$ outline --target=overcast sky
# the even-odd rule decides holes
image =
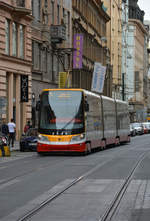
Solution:
[[[138,4],[141,10],[143,10],[145,13],[144,20],[150,20],[150,0],[138,0]]]

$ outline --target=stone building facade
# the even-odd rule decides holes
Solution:
[[[32,32],[32,57],[33,61],[32,72],[32,120],[33,125],[37,124],[37,114],[35,108],[36,102],[39,98],[39,94],[41,93],[42,89],[49,88],[58,88],[59,78],[59,72],[65,72],[69,70],[71,61],[72,49],[71,51],[72,45],[72,21],[71,23],[72,15],[72,1],[68,0],[47,0],[43,1],[39,0],[32,0],[32,14],[34,18],[32,22],[31,28]],[[56,35],[53,40],[51,34],[51,27],[58,29],[57,28],[59,25],[60,29],[63,25],[65,28],[65,39],[61,39],[60,35],[60,42]],[[52,33],[57,35],[57,31],[54,33]]]
[[[103,93],[108,96],[111,96],[111,85],[112,81],[111,69],[108,62],[109,56],[109,51],[106,45],[106,24],[110,19],[103,7],[103,4],[101,0],[91,0],[93,1],[85,0],[72,0],[73,16],[73,22],[72,26],[73,32],[73,36],[76,34],[83,34],[83,52],[82,69],[73,69],[72,76],[72,87],[80,87],[86,89],[91,90],[91,86],[92,78],[93,74],[94,62],[100,62],[103,66],[107,66],[107,71],[105,81],[104,89]]]
[[[108,47],[110,51],[111,63],[113,71],[112,82],[112,97],[119,98],[117,99],[122,99],[122,91],[121,93],[122,87],[122,62],[122,0],[103,0],[104,4],[107,9],[107,12],[110,17],[110,21],[107,24],[106,30],[107,40],[107,47]]]
[[[128,32],[129,30],[128,43],[129,50],[131,57],[129,64],[128,75],[130,80],[129,85],[129,92],[128,99],[130,110],[131,121],[144,121],[146,120],[148,104],[148,62],[147,60],[148,56],[147,52],[148,42],[148,31],[143,23],[144,19],[144,12],[139,8],[137,0],[131,1],[129,0],[129,13]]]
[[[32,19],[31,12],[31,0],[26,1],[20,0],[13,1],[9,0],[0,0],[0,106],[0,114],[1,120],[5,119],[7,123],[12,118],[14,118],[16,125],[16,138],[18,139],[23,128],[27,120],[31,119],[31,95],[32,79],[31,75],[32,61],[32,50],[31,31],[30,24]],[[23,86],[23,82],[21,81],[23,78],[27,79],[26,83],[28,84],[28,97],[26,97],[26,100],[23,100],[21,96],[21,86]]]

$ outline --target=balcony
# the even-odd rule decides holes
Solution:
[[[16,7],[14,7],[14,12],[16,16],[22,16],[20,17],[24,16],[29,15],[31,14],[31,10],[27,9],[26,6],[26,0],[16,0]]]
[[[26,8],[25,0],[17,0],[13,2],[15,3],[11,5],[6,3],[2,1],[0,1],[0,8],[3,9],[12,14],[12,16],[20,18],[21,17],[28,16],[26,15],[31,15],[31,10]]]
[[[50,31],[51,33],[51,42],[54,43],[62,43],[62,41],[66,40],[66,27],[63,25],[51,25]]]

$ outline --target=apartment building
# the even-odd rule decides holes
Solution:
[[[147,37],[148,44],[147,45],[147,58],[146,62],[147,66],[147,74],[148,72],[147,76],[148,80],[147,81],[147,120],[150,121],[150,95],[149,97],[150,91],[150,21],[148,20],[144,20],[144,25],[146,28],[149,34]]]
[[[111,63],[113,71],[112,88],[112,97],[122,99],[122,66],[121,68],[122,64],[122,0],[104,0],[104,5],[107,9],[107,12],[110,17],[110,21],[107,24],[106,30],[107,42],[107,47],[108,47],[110,51]]]
[[[36,102],[39,98],[39,95],[44,88],[54,88],[58,87],[59,76],[59,72],[65,72],[70,71],[71,60],[72,54],[72,21],[71,23],[72,15],[72,1],[66,0],[47,0],[43,1],[39,0],[32,0],[32,14],[34,18],[32,22],[31,28],[32,32],[32,57],[33,61],[32,72],[32,97],[33,95],[32,104],[32,119],[34,126],[36,123],[36,116],[37,114],[35,108]]]
[[[100,62],[103,66],[107,66],[107,71],[105,81],[104,91],[103,93],[108,96],[111,96],[111,69],[110,65],[108,61],[109,57],[109,51],[106,45],[106,24],[110,18],[104,9],[103,4],[101,0],[91,0],[93,1],[85,0],[72,0],[73,15],[72,13],[73,21],[72,27],[73,31],[73,38],[77,34],[81,34],[83,37],[83,45],[82,68],[78,69],[79,68],[73,68],[72,75],[72,87],[79,87],[91,90],[91,86],[92,78],[93,74],[94,62]]]
[[[16,125],[16,138],[18,139],[23,128],[27,120],[31,119],[31,95],[32,79],[31,75],[32,61],[32,50],[31,31],[30,24],[32,20],[31,11],[31,1],[15,0],[0,0],[0,116],[1,120],[5,118],[7,123],[12,118],[14,118]]]
[[[127,43],[128,45],[131,58],[129,61],[129,67],[128,72],[129,80],[129,93],[128,98],[130,109],[131,121],[142,121],[146,120],[148,101],[148,77],[147,57],[148,37],[148,31],[143,23],[144,19],[144,13],[139,7],[137,3],[138,2],[137,0],[131,1],[129,0],[129,12],[128,31],[129,33]]]

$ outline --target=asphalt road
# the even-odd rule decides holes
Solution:
[[[17,152],[13,152],[11,157],[0,158],[0,221],[13,221],[20,220],[22,216],[59,191],[72,182],[77,178],[82,177],[81,181],[70,188],[28,220],[43,221],[96,221],[101,220],[102,215],[114,198],[117,192],[122,185],[131,170],[141,155],[147,153],[144,159],[136,170],[134,175],[127,189],[125,194],[112,218],[113,221],[150,221],[150,174],[149,170],[150,166],[150,135],[134,136],[129,144],[120,146],[102,151],[96,152],[86,156],[51,156],[39,157],[36,153],[30,152],[23,153]]]

